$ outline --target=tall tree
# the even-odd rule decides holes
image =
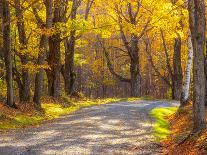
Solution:
[[[30,88],[31,78],[28,69],[24,68],[24,66],[28,64],[29,60],[28,55],[27,51],[26,54],[18,54],[20,57],[22,65],[22,70],[21,79],[19,76],[18,78],[22,80],[19,80],[19,93],[20,101],[25,102],[31,101],[30,100],[31,95]],[[27,50],[28,39],[27,39],[25,26],[24,15],[24,8],[20,0],[15,0],[15,10],[17,21],[17,25],[19,38],[20,50]]]
[[[52,23],[53,17],[52,19],[53,11],[53,1],[51,0],[45,0],[44,3],[44,4],[46,8],[46,22],[45,24],[39,15],[38,12],[35,7],[33,7],[33,11],[36,18],[37,24],[40,29],[48,31],[49,30],[52,28]],[[44,74],[44,70],[45,69],[41,68],[40,69],[36,75],[35,80],[35,88],[33,100],[36,104],[39,109],[41,107],[40,103],[41,95],[42,97]],[[39,53],[38,57],[37,64],[40,65],[40,66],[45,64],[46,53],[48,44],[48,36],[44,34],[43,33],[40,39],[39,48]]]
[[[206,41],[205,34],[206,27],[205,8],[205,1],[203,0],[189,0],[188,8],[189,10],[189,18],[190,28],[192,36],[193,49],[194,53],[193,78],[194,78],[193,93],[194,93],[193,98],[193,104],[194,120],[193,118],[194,124],[194,131],[197,131],[206,127],[205,120],[205,76],[204,61],[205,39]]]
[[[6,74],[7,92],[7,105],[11,107],[13,107],[15,106],[14,102],[14,98],[13,81],[12,64],[12,60],[11,43],[11,36],[10,31],[11,33],[10,18],[10,13],[9,2],[6,0],[4,0],[0,3],[2,3],[2,15],[3,39],[3,44],[4,58],[6,69]]]
[[[182,91],[182,83],[183,77],[182,72],[181,55],[181,42],[182,44],[181,37],[178,35],[180,34],[176,34],[179,36],[176,38],[175,37],[174,43],[175,41],[174,46],[173,63],[173,81],[172,79],[173,85],[173,91],[172,98],[178,100],[180,100]]]
[[[75,59],[75,49],[77,38],[78,40],[80,36],[77,37],[77,33],[76,29],[72,29],[70,32],[70,36],[69,37],[65,39],[64,43],[65,47],[65,62],[63,74],[65,83],[65,90],[66,94],[71,95],[75,90],[74,91],[75,78],[76,80],[75,65],[74,63]],[[78,11],[78,8],[81,6],[82,0],[73,0],[72,7],[70,14],[70,20],[74,22],[76,20]],[[87,0],[86,4],[85,15],[84,17],[87,22],[88,19],[90,10],[94,1],[95,0]],[[67,22],[67,21],[68,20],[64,21]]]
[[[173,89],[172,94],[172,98],[178,100],[180,100],[182,91],[182,83],[183,77],[182,72],[181,55],[181,48],[182,40],[180,35],[177,31],[176,33],[176,37],[177,36],[174,40],[174,45],[173,62],[173,70],[172,85]],[[179,28],[182,28],[182,17],[181,20],[179,22]],[[171,0],[171,1],[174,6],[177,2],[177,0]],[[182,9],[181,11],[179,9],[180,15],[180,17],[182,13]]]
[[[70,31],[70,37],[65,40],[65,58],[64,73],[65,87],[65,91],[68,95],[73,93],[74,89],[75,76],[76,76],[74,72],[74,56],[75,52],[76,34],[76,30],[74,29]],[[75,21],[76,19],[78,7],[80,6],[82,0],[73,0],[72,9],[71,8],[70,19],[71,21]]]
[[[49,69],[47,73],[48,77],[48,91],[50,96],[55,97],[59,97],[60,95],[60,80],[61,62],[61,50],[60,52],[61,46],[61,36],[60,31],[59,33],[58,30],[53,35],[49,37],[49,48],[48,63],[50,67],[50,71]],[[62,22],[63,22],[63,16],[64,8],[65,4],[63,0],[55,0],[54,3],[53,20],[53,25],[55,28],[56,24],[58,24]]]
[[[189,98],[190,85],[191,79],[191,74],[193,63],[193,48],[191,36],[191,34],[189,31],[188,40],[188,55],[187,66],[185,71],[185,75],[184,84],[181,96],[181,106],[185,106]]]

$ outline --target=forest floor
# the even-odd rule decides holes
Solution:
[[[165,119],[169,121],[171,133],[162,141],[163,150],[164,154],[175,155],[206,155],[207,153],[207,129],[206,129],[195,134],[192,134],[193,124],[193,116],[192,103],[188,103],[190,104],[181,109],[176,113],[173,114],[168,117]],[[206,121],[207,119],[207,109],[206,111]]]
[[[177,102],[163,101],[138,100],[133,102],[126,102],[126,101],[90,107],[83,108],[69,115],[62,116],[54,121],[46,122],[45,124],[38,127],[34,127],[16,130],[5,133],[2,134],[0,140],[0,155],[23,155],[56,154],[69,154],[73,155],[78,154],[127,154],[161,154],[160,144],[155,139],[153,135],[154,130],[153,129],[154,119],[149,115],[153,108],[170,107],[177,106]]]

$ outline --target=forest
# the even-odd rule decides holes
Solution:
[[[170,150],[172,154],[194,154],[207,153],[206,107],[207,103],[207,75],[206,4],[206,0],[76,0],[0,0],[0,103],[0,129],[17,128],[12,120],[25,121],[31,120],[29,125],[35,125],[34,121],[40,122],[50,119],[49,112],[54,113],[50,115],[55,118],[68,113],[65,109],[74,111],[82,107],[110,103],[126,103],[146,101],[142,103],[147,105],[150,99],[153,106],[157,102],[174,102],[178,103],[175,113],[166,116],[162,119],[167,119],[167,129],[173,131],[161,143],[165,151]],[[56,109],[45,110],[51,106],[48,102],[54,103]],[[0,154],[6,154],[4,147],[0,146]],[[154,118],[158,115],[160,111],[154,111],[151,107]],[[160,108],[157,104],[154,108]],[[71,151],[65,154],[73,154]],[[131,115],[129,110],[126,114]],[[60,111],[63,105],[64,110]],[[174,140],[178,137],[179,141]]]

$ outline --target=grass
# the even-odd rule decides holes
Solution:
[[[124,101],[131,102],[138,100],[140,99],[136,98],[124,98],[120,99],[116,98],[98,99],[94,100],[89,100],[87,99],[79,101],[72,99],[66,98],[62,101],[48,99],[44,101],[43,102],[42,106],[44,113],[35,113],[31,114],[31,113],[18,112],[12,115],[8,114],[1,114],[0,117],[0,130],[12,129],[23,128],[30,126],[36,126],[42,123],[43,121],[50,120],[54,119],[66,114],[69,114],[81,108],[86,107],[97,105],[100,105],[109,103],[120,102]]]
[[[151,111],[151,113],[150,113],[153,118],[155,118],[156,121],[153,127],[154,131],[154,133],[153,133],[157,141],[159,141],[166,138],[171,132],[170,133],[169,125],[170,127],[168,120],[167,121],[167,116],[169,116],[173,114],[177,111],[178,108],[174,107],[170,107],[168,108],[156,108]]]

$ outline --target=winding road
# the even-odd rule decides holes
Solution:
[[[28,128],[23,130],[14,131],[6,134],[0,135],[0,155],[73,155],[126,155],[130,154],[143,155],[151,155],[160,154],[160,147],[154,142],[154,138],[152,135],[152,128],[153,120],[150,118],[149,113],[153,108],[160,107],[178,106],[178,103],[171,101],[172,102],[164,101],[149,101],[139,100],[141,101],[129,102],[122,102],[84,108],[70,115],[63,116],[55,121],[49,122],[39,127]]]

